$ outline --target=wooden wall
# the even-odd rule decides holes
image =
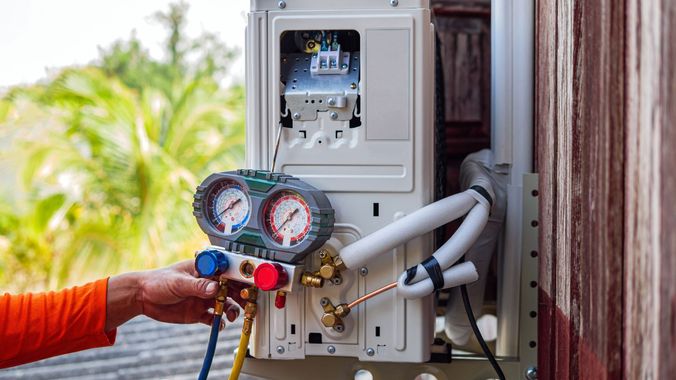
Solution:
[[[540,174],[540,236],[539,379],[666,379],[676,377],[676,283],[676,182],[675,64],[676,1],[664,0],[648,2],[637,0],[564,1],[545,0],[536,2],[536,84],[535,93],[537,170]]]

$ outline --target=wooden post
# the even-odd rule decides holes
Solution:
[[[637,0],[563,1],[544,0],[536,3],[536,102],[537,166],[541,181],[540,280],[539,379],[587,378],[604,379],[662,379],[674,374],[676,359],[668,354],[676,348],[676,281],[676,221],[676,137],[674,117],[675,67],[673,35],[676,30],[675,5],[673,1],[645,2]]]

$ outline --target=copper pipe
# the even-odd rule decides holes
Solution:
[[[389,284],[372,292],[365,295],[348,304],[348,309],[352,309],[353,308],[357,305],[379,294],[389,290],[396,287],[398,282],[394,282]]]

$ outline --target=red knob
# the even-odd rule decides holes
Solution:
[[[286,285],[288,281],[288,275],[285,269],[279,263],[262,263],[257,266],[253,274],[255,285],[260,289],[266,291],[276,290]]]

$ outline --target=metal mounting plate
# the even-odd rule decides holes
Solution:
[[[312,54],[288,54],[282,56],[281,69],[281,80],[287,83],[283,91],[288,111],[292,116],[293,120],[302,121],[317,120],[317,112],[333,112],[337,114],[336,120],[348,120],[352,119],[359,91],[359,68],[360,56],[358,52],[348,53],[348,69],[346,74],[335,74],[313,75],[311,71]],[[332,107],[328,99],[332,97],[345,97],[347,101],[345,107]]]

